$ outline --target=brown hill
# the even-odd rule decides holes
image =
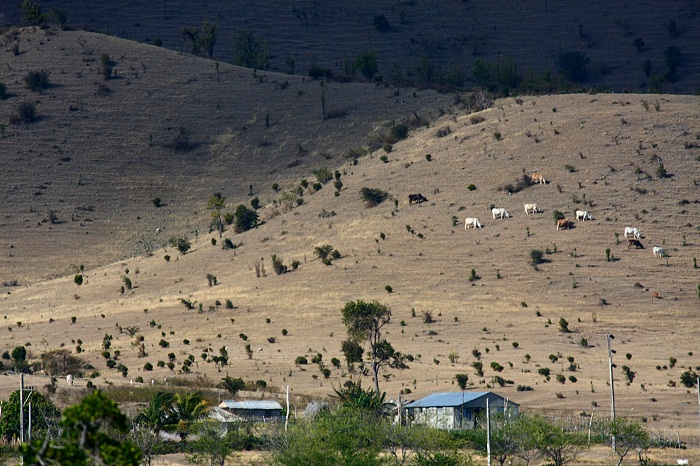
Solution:
[[[162,247],[171,235],[193,235],[207,232],[210,221],[206,207],[208,197],[217,190],[233,202],[248,202],[255,195],[265,204],[275,197],[274,182],[282,189],[317,168],[339,166],[349,149],[366,145],[369,135],[386,133],[391,121],[434,117],[455,98],[430,92],[403,93],[366,83],[328,84],[323,91],[317,80],[252,71],[159,48],[92,33],[29,29],[9,34],[0,55],[7,67],[2,76],[9,98],[0,104],[0,120],[6,126],[2,134],[3,196],[0,249],[4,254],[0,281],[21,283],[67,273],[80,264],[92,267]],[[25,88],[24,77],[29,71],[48,70],[51,86],[39,95]],[[27,100],[36,104],[37,122],[12,125],[7,123],[19,104]],[[117,76],[105,81],[100,73],[101,55],[108,54]],[[180,151],[174,147],[179,138],[187,142]],[[151,199],[160,198],[164,207],[156,208]],[[11,50],[14,43],[20,45],[18,56]],[[321,97],[325,91],[325,121]],[[54,223],[48,221],[50,211],[55,213]]]
[[[138,1],[126,2],[61,0],[39,1],[45,13],[55,6],[67,10],[69,24],[93,28],[128,39],[151,43],[158,37],[169,49],[184,50],[181,30],[200,26],[204,20],[219,23],[219,36],[213,55],[224,61],[231,61],[235,30],[246,29],[270,44],[272,70],[283,72],[290,70],[288,59],[293,59],[295,73],[305,75],[313,63],[342,75],[362,50],[376,50],[379,63],[379,73],[387,79],[407,74],[428,81],[451,69],[471,81],[474,62],[478,57],[489,62],[511,58],[521,72],[556,70],[558,57],[569,52],[582,52],[590,59],[585,84],[627,92],[646,92],[649,86],[672,93],[697,93],[700,73],[700,19],[697,2],[660,2],[651,0],[612,3],[603,1],[531,2],[490,1],[486,2],[450,0],[441,2],[403,1],[318,2],[311,0],[294,1],[215,1],[196,4],[179,0],[158,2]],[[664,53],[670,47],[678,47],[684,60],[672,82],[658,82],[667,70]],[[11,23],[20,24],[19,1],[0,10]],[[377,16],[384,16],[389,27],[388,32],[381,32],[373,25]],[[651,68],[647,74],[642,70],[647,59]]]
[[[267,173],[282,163],[306,157],[282,152],[271,165],[242,161],[238,167],[254,170],[255,178],[239,175],[226,197],[245,200],[248,184],[264,186],[263,226],[238,235],[228,228],[223,234],[240,247],[223,251],[217,234],[206,234],[206,198],[230,180],[219,169],[237,158],[221,156],[215,97],[207,97],[202,80],[218,83],[215,70],[191,70],[202,61],[172,53],[169,63],[129,61],[132,52],[153,49],[83,33],[49,35],[39,32],[22,36],[29,52],[16,58],[27,60],[42,49],[60,53],[72,44],[93,52],[70,64],[74,75],[51,68],[56,85],[39,98],[39,122],[6,128],[2,156],[13,155],[4,174],[4,206],[15,206],[28,196],[63,186],[54,204],[103,206],[93,212],[67,210],[79,218],[52,225],[40,222],[50,205],[3,211],[3,264],[23,264],[28,275],[48,258],[8,244],[68,244],[49,256],[65,265],[87,263],[84,285],[75,285],[72,274],[26,286],[6,287],[0,301],[8,328],[0,341],[6,350],[26,344],[33,360],[48,349],[64,347],[75,351],[99,371],[93,382],[99,386],[141,378],[159,383],[175,375],[216,383],[225,374],[266,382],[273,392],[289,383],[294,393],[327,396],[350,376],[339,348],[345,337],[340,310],[351,299],[377,300],[393,308],[386,336],[397,349],[414,357],[407,370],[382,372],[381,388],[394,397],[401,389],[409,397],[455,389],[454,374],[468,373],[472,388],[483,389],[511,380],[499,392],[528,408],[574,413],[589,412],[593,404],[608,413],[606,333],[615,333],[617,413],[642,418],[653,432],[677,431],[686,442],[696,438],[696,394],[680,384],[681,372],[700,371],[697,352],[700,269],[693,267],[700,240],[698,230],[700,166],[699,97],[585,94],[500,100],[483,112],[470,114],[445,106],[446,114],[428,126],[416,129],[388,153],[380,149],[354,164],[341,156],[351,144],[327,135],[334,159],[316,158],[293,171]],[[91,225],[122,219],[129,231],[138,231],[140,219],[163,215],[142,226],[151,235],[170,215],[165,232],[201,227],[190,252],[182,256],[172,248],[98,267],[110,255],[129,255],[135,248],[133,239],[102,240],[76,258],[83,238],[111,232]],[[249,118],[230,124],[247,141],[267,140],[263,114],[251,97],[251,87],[266,87],[273,96],[307,97],[319,84],[296,81],[274,94],[274,74],[261,84],[246,70],[220,69],[232,90],[249,85],[237,97],[247,105]],[[304,203],[298,207],[267,187],[280,179],[290,187],[322,163],[340,171],[344,189],[336,197],[330,184],[318,191],[303,190]],[[152,75],[169,77],[166,88],[181,98],[155,112],[147,91],[137,91]],[[398,107],[415,101],[439,106],[435,93],[408,95],[353,84],[352,94],[375,92]],[[94,95],[102,83],[95,71],[102,52],[124,63],[107,96]],[[185,154],[175,153],[168,147],[183,121],[200,147]],[[101,354],[104,335],[113,335],[111,350],[129,370],[126,378],[106,366]],[[502,188],[537,170],[549,181],[511,194]],[[393,198],[369,209],[357,194],[364,187],[385,189]],[[314,256],[314,247],[330,243],[343,256],[327,267]],[[639,227],[645,250],[628,249],[622,234],[625,226]],[[149,201],[167,187],[165,203],[178,207],[167,217]],[[319,355],[331,374],[326,379],[316,364],[296,365],[295,358]],[[552,214],[557,209],[573,221],[571,230],[556,231]],[[298,269],[276,276],[270,263],[273,255]],[[287,117],[289,135],[307,121],[302,110]],[[315,125],[338,124],[341,130],[351,131],[350,119],[323,121],[316,112]],[[18,82],[8,81],[11,95],[20,96],[22,71],[10,64]],[[218,369],[211,358],[226,346],[230,365]],[[129,109],[142,103],[147,115],[117,110],[138,92]],[[512,218],[492,220],[491,205],[507,208]],[[485,228],[464,230],[464,217],[478,217]],[[543,250],[546,261],[534,268],[530,263],[531,250]],[[536,202],[545,212],[525,216],[522,204]],[[576,209],[591,210],[593,221],[574,222]],[[474,348],[480,352],[485,375],[474,374]],[[407,195],[421,192],[429,201],[409,207]],[[61,123],[69,135],[70,150],[60,148]],[[652,257],[651,246],[665,246],[668,258]],[[70,189],[92,188],[93,202]],[[190,374],[179,374],[190,355],[194,360]],[[182,103],[207,99],[202,111]],[[175,356],[174,371],[157,365]],[[303,109],[319,109],[318,93]],[[84,173],[73,167],[75,160],[89,167]],[[20,228],[15,216],[27,219],[28,228]],[[561,318],[568,322],[569,334],[560,331]],[[139,358],[139,334],[147,355]],[[550,381],[537,372],[549,367]],[[215,276],[217,284],[209,287],[207,275]],[[150,93],[165,92],[154,82]],[[198,78],[190,85],[185,70]],[[181,75],[166,72],[182,65]],[[373,125],[353,117],[354,125]],[[145,193],[125,192],[135,185]],[[160,172],[159,185],[148,184]],[[114,173],[131,170],[123,179]],[[472,268],[479,279],[469,281]]]

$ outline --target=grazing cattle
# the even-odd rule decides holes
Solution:
[[[501,219],[510,217],[510,215],[506,210],[505,208],[493,208],[492,211],[493,219],[497,219],[496,218],[498,215]]]
[[[541,173],[535,173],[531,175],[531,182],[534,184],[545,184],[547,183],[544,177]]]
[[[524,207],[526,215],[528,215],[530,210],[533,214],[541,212],[542,211],[538,208],[537,204],[524,204]]]
[[[67,384],[70,386],[74,385],[73,384],[73,376],[70,374],[69,373],[66,377]]]
[[[651,296],[652,300],[653,303],[654,299],[661,299],[659,293],[657,292],[653,292]]]
[[[625,227],[624,232],[625,239],[626,238],[628,238],[628,234],[633,236],[635,238],[639,240],[641,236],[639,231],[637,228],[629,227]]]
[[[653,252],[653,256],[656,257],[657,253],[659,257],[664,257],[665,255],[665,249],[662,247],[654,246],[652,250]]]
[[[632,238],[628,239],[628,249],[630,249],[633,247],[636,249],[644,249],[644,247],[642,243],[637,239],[630,239]]]
[[[477,218],[466,218],[465,223],[465,229],[467,229],[471,226],[473,228],[482,228],[482,226]]]
[[[589,211],[585,210],[577,210],[576,213],[576,217],[577,221],[593,220],[592,219],[592,217]]]
[[[557,231],[561,229],[569,229],[569,223],[568,219],[558,219],[557,222],[556,227]]]
[[[428,200],[421,194],[409,194],[409,205],[411,205],[415,203],[420,203],[425,202]]]

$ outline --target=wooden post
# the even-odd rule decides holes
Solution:
[[[289,385],[287,385],[286,388],[286,412],[284,430],[287,431],[288,423],[288,421],[290,414],[289,391]]]

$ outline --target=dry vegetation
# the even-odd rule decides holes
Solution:
[[[38,101],[38,122],[8,126],[2,138],[2,228],[0,235],[3,290],[0,301],[6,328],[0,331],[0,350],[25,344],[34,359],[47,349],[80,347],[80,356],[101,373],[91,381],[100,387],[142,377],[147,383],[177,376],[215,384],[225,375],[266,381],[268,395],[289,384],[295,393],[324,398],[353,374],[330,365],[345,337],[340,310],[349,299],[377,300],[393,308],[387,336],[395,348],[414,357],[407,370],[385,372],[380,386],[393,398],[402,390],[410,398],[457,389],[453,375],[468,372],[472,389],[492,387],[495,375],[514,382],[497,390],[528,409],[577,413],[608,410],[606,333],[615,333],[617,414],[641,418],[652,431],[672,430],[697,443],[697,394],[679,384],[680,373],[700,365],[697,322],[699,270],[692,265],[699,252],[700,125],[697,96],[616,94],[570,95],[498,100],[493,107],[474,116],[448,104],[455,98],[429,92],[394,96],[391,90],[362,84],[331,84],[329,96],[349,113],[344,119],[321,121],[319,83],[271,73],[254,79],[250,71],[222,64],[217,74],[213,62],[84,32],[56,33],[49,31],[23,31],[19,38],[23,54],[0,49],[0,59],[12,69],[3,75],[13,102],[28,98]],[[223,235],[239,247],[222,251],[218,232],[208,233],[207,198],[218,190],[227,197],[227,211],[250,201],[249,185],[264,204],[258,212],[265,224],[238,235],[228,226]],[[390,120],[410,119],[412,110],[431,120],[428,127],[415,128],[407,139],[353,161],[344,157],[349,148],[367,146],[366,135],[376,128],[387,131]],[[41,95],[32,94],[19,84],[26,69],[47,68],[53,84]],[[322,166],[340,172],[343,186],[337,197],[330,182],[314,193],[312,171]],[[118,350],[128,377],[106,367],[102,347],[105,334],[113,335],[110,351]],[[552,214],[560,210],[570,221],[581,208],[592,212],[593,221],[573,222],[571,230],[557,231]],[[537,171],[549,181],[511,194],[501,188]],[[358,193],[365,187],[385,190],[392,198],[369,209]],[[303,177],[310,181],[301,204],[278,200]],[[625,226],[639,227],[646,250],[629,250],[622,233]],[[105,81],[97,71],[102,52],[115,60],[119,76]],[[194,148],[181,153],[171,147],[180,127],[188,128]],[[188,235],[193,247],[184,256],[166,242],[171,234]],[[327,379],[316,364],[295,365],[296,357],[320,355],[331,372]],[[314,248],[329,244],[342,256],[324,266]],[[509,209],[511,219],[491,220],[491,205]],[[464,231],[464,217],[478,217],[484,228]],[[227,346],[229,364],[220,368],[211,359]],[[474,375],[474,349],[480,352],[485,376]],[[430,201],[408,206],[409,193],[422,193]],[[75,283],[73,265],[85,264],[82,286]],[[522,204],[535,202],[544,212],[526,216]],[[531,250],[543,250],[545,262],[531,266]],[[652,258],[653,245],[664,245],[669,258]],[[272,255],[289,267],[287,273],[275,274]],[[178,374],[189,355],[195,357],[189,374]],[[632,383],[625,383],[622,365],[637,373]],[[157,365],[174,353],[174,370]],[[12,107],[2,103],[0,120],[6,122]],[[157,208],[151,200],[157,196],[167,205]],[[561,319],[567,320],[569,333],[561,332]],[[537,373],[549,367],[551,380]],[[662,163],[667,177],[656,176]]]

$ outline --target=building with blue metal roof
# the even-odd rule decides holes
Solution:
[[[423,424],[436,428],[447,429],[469,429],[474,428],[485,422],[487,399],[491,416],[504,412],[507,416],[517,415],[519,405],[492,392],[478,392],[464,391],[462,392],[445,392],[431,394],[406,406],[407,416],[410,423]]]

